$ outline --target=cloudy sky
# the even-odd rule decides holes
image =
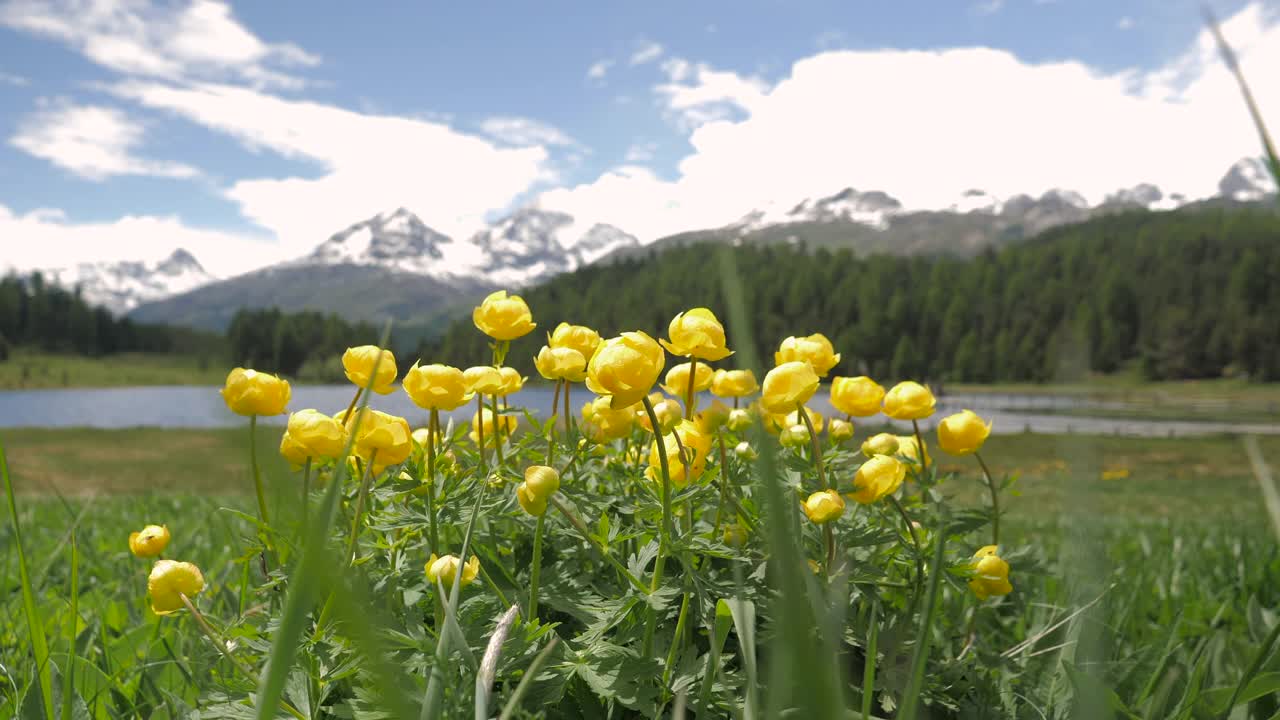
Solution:
[[[854,188],[885,190],[913,208],[945,207],[971,187],[1002,196],[1068,187],[1095,201],[1117,189],[1148,181],[1194,197],[1209,196],[1231,162],[1260,151],[1248,117],[1201,21],[1198,2],[1175,0],[733,1],[625,3],[353,3],[108,0],[0,0],[0,266],[39,267],[102,259],[154,259],[186,246],[214,273],[229,274],[304,253],[336,230],[387,209],[406,206],[443,233],[462,235],[525,202],[568,211],[585,220],[611,222],[647,241],[670,232],[729,223],[753,208]],[[1280,0],[1210,0],[1254,85],[1264,112],[1280,129]]]

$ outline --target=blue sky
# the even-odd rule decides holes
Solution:
[[[184,243],[217,272],[228,273],[299,254],[342,226],[401,204],[444,232],[463,235],[515,205],[534,202],[612,223],[647,240],[672,231],[727,222],[756,207],[834,192],[847,185],[888,191],[911,206],[941,207],[970,186],[1005,195],[1065,186],[1095,199],[1109,191],[1148,180],[1189,195],[1207,194],[1232,161],[1257,150],[1238,101],[1205,40],[1197,2],[1145,0],[984,0],[972,2],[340,3],[151,3],[146,0],[0,1],[0,238],[8,264],[24,267],[81,259],[152,258]],[[1278,67],[1275,2],[1212,2],[1250,67]],[[1263,108],[1280,107],[1262,91]]]

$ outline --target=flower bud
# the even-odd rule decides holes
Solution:
[[[946,452],[953,455],[965,455],[975,453],[981,448],[991,431],[991,423],[983,421],[981,417],[969,410],[951,415],[943,419],[937,429],[939,446]]]
[[[447,555],[439,557],[433,553],[425,566],[426,577],[433,587],[438,581],[447,589],[451,588],[454,578],[458,572],[459,560],[455,555]],[[479,561],[477,556],[472,555],[462,567],[461,584],[464,587],[472,583],[478,575],[479,569]]]
[[[131,532],[128,541],[130,551],[137,557],[144,558],[157,556],[162,553],[169,543],[171,536],[166,526],[146,525],[141,532]]]
[[[854,434],[855,430],[853,423],[838,418],[834,418],[829,422],[828,429],[828,433],[831,440],[836,443],[842,443],[852,438]]]
[[[823,524],[840,518],[845,510],[845,502],[838,492],[832,489],[812,493],[802,504],[802,510],[809,519],[816,524]]]
[[[936,398],[928,388],[914,381],[905,381],[897,384],[886,393],[883,402],[883,411],[885,415],[898,420],[918,420],[932,416],[935,411]]]
[[[786,427],[779,433],[779,441],[782,446],[792,448],[800,448],[810,444],[810,435],[806,426],[798,424]]]
[[[168,615],[185,607],[180,596],[194,597],[204,589],[205,581],[199,568],[192,563],[169,560],[159,560],[155,564],[148,578],[148,591],[153,612],[158,615]]]
[[[862,454],[869,458],[878,455],[885,455],[892,456],[897,454],[899,447],[899,443],[897,437],[889,433],[880,433],[869,438],[862,443],[861,450]]]
[[[744,409],[735,409],[730,412],[727,421],[727,425],[732,432],[740,432],[746,429],[751,425],[752,419],[750,413]]]
[[[862,464],[855,474],[853,499],[863,504],[871,503],[893,493],[901,486],[906,474],[906,466],[894,456],[876,455]]]
[[[548,503],[547,496],[540,496],[530,491],[527,482],[522,482],[517,486],[516,493],[517,500],[526,513],[532,516],[539,517],[546,513]]]
[[[746,544],[748,536],[746,529],[737,524],[726,525],[722,533],[722,539],[725,545],[733,547],[740,547]]]
[[[737,457],[745,462],[753,462],[758,459],[758,452],[746,441],[741,441],[735,448],[735,453]]]
[[[524,484],[532,495],[539,498],[546,499],[560,488],[560,480],[558,472],[553,468],[548,466],[534,465],[526,468],[524,472]]]
[[[1002,596],[1011,593],[1013,588],[1008,578],[1010,568],[1007,562],[997,555],[998,546],[990,545],[977,550],[970,565],[972,575],[968,584],[970,588],[980,600],[984,600],[991,596]]]

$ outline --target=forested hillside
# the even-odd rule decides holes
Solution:
[[[860,259],[850,252],[792,246],[687,246],[572,272],[523,293],[546,332],[560,319],[590,325],[607,334],[638,328],[661,335],[677,311],[705,304],[728,320],[716,251],[731,252],[745,290],[750,330],[763,357],[770,358],[779,340],[791,334],[826,333],[844,355],[838,373],[868,373],[887,380],[910,377],[960,381],[1042,381],[1057,378],[1065,360],[1097,372],[1113,372],[1132,362],[1153,379],[1195,378],[1239,374],[1262,380],[1280,380],[1280,215],[1260,210],[1199,209],[1163,213],[1127,212],[1050,230],[1030,240],[969,258],[876,256]],[[436,345],[423,348],[424,357],[466,366],[488,357],[483,341],[467,319],[459,320]],[[515,343],[510,357],[518,363],[534,354],[546,338],[537,331]],[[743,329],[729,327],[730,337],[743,338]]]

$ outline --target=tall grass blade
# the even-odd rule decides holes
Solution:
[[[1252,93],[1243,74],[1234,51],[1227,41],[1216,18],[1208,7],[1204,5],[1203,10],[1205,21],[1215,39],[1224,62],[1235,77],[1262,144],[1269,169],[1278,188],[1280,188],[1280,155],[1278,155]]]
[[[79,597],[79,553],[73,530],[71,543],[70,588],[70,627],[68,633],[68,641],[67,658],[62,691],[61,720],[71,720],[73,711],[73,699],[75,695],[75,684],[76,646],[79,611],[78,605]]]
[[[519,612],[519,607],[513,605],[501,616],[486,648],[476,680],[475,697],[475,720],[488,720],[488,703],[491,695],[492,687],[503,645]]]
[[[558,636],[553,635],[545,648],[534,658],[520,682],[504,707],[498,720],[509,720],[519,708],[520,702],[553,652],[559,641]]]
[[[7,459],[3,444],[0,442],[0,475],[4,483],[14,535],[15,550],[17,554],[24,612],[28,627],[33,657],[41,695],[41,699],[46,719],[55,717],[53,690],[52,670],[47,641],[36,602],[23,543],[16,503],[16,499],[8,469]]]

